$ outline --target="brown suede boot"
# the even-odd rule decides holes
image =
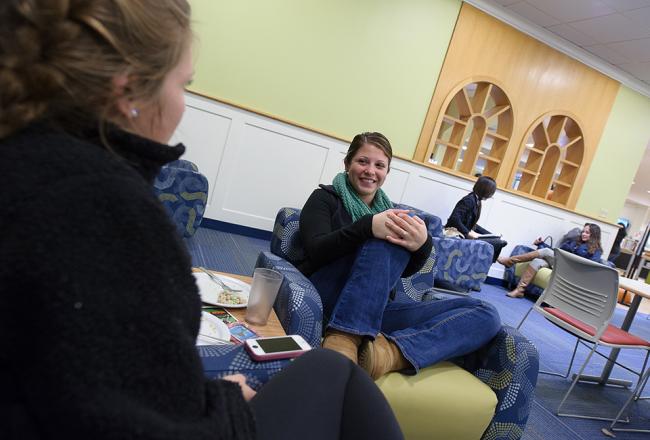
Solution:
[[[362,340],[362,336],[343,332],[336,330],[327,330],[322,343],[322,347],[335,351],[347,357],[356,364],[358,363],[358,350]]]
[[[363,341],[359,350],[359,366],[363,369],[375,380],[392,371],[397,371],[408,368],[412,366],[404,357],[396,344],[388,340],[381,333],[373,341],[366,339]]]
[[[540,258],[539,252],[536,250],[527,253],[515,256],[507,257],[499,257],[496,261],[507,267],[510,267],[517,263],[531,261],[536,258]]]
[[[537,271],[529,265],[524,271],[516,288],[506,294],[508,297],[515,298],[523,298],[526,288],[535,277]]]

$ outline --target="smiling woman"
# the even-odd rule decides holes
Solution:
[[[326,330],[323,347],[338,351],[360,365],[375,379],[391,371],[404,370],[416,371],[428,365],[473,351],[491,339],[500,327],[500,319],[494,307],[472,298],[419,302],[411,300],[391,300],[391,292],[400,278],[412,275],[422,267],[431,253],[432,242],[423,220],[405,210],[395,209],[381,188],[389,171],[392,154],[390,143],[382,134],[374,132],[355,135],[344,160],[345,171],[334,178],[333,185],[322,185],[314,191],[304,206],[300,218],[300,235],[308,258],[298,267],[314,283],[323,303],[323,317]]]

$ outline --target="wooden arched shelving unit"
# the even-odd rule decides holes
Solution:
[[[538,119],[532,126],[525,138],[511,183],[511,188],[517,191],[543,198],[563,205],[567,205],[583,161],[585,150],[583,131],[574,119],[564,114],[549,114]]]
[[[466,83],[448,97],[444,113],[438,122],[425,156],[430,164],[469,175],[479,173],[496,178],[512,134],[513,126],[513,113],[510,101],[501,88],[487,81]]]

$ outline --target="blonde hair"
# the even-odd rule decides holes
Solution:
[[[166,75],[179,61],[191,37],[190,22],[190,7],[187,0],[3,0],[0,9],[0,140],[38,119],[46,118],[68,129],[87,128],[89,123],[120,122],[124,118],[118,113],[113,79],[118,75],[127,74],[129,80],[123,96],[136,100],[156,101]]]

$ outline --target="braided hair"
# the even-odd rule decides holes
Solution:
[[[128,74],[129,81],[123,95],[130,99],[155,102],[165,76],[178,62],[191,36],[190,25],[190,7],[187,0],[2,0],[0,7],[0,139],[5,138],[36,120],[45,119],[69,130],[87,128],[89,124],[111,122],[121,126],[126,122],[116,107],[117,98],[113,81],[117,75]]]

